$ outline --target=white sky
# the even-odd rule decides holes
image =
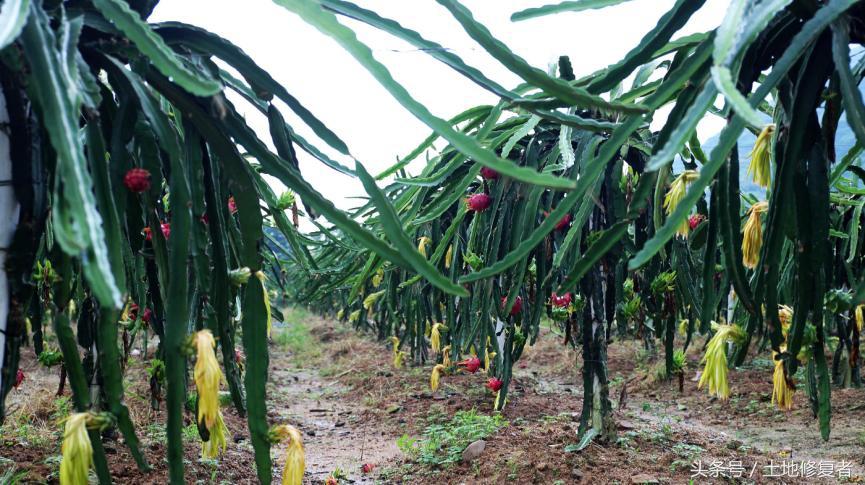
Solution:
[[[149,21],[175,20],[196,25],[221,35],[239,46],[342,139],[373,175],[390,166],[420,143],[431,131],[396,102],[361,66],[336,43],[288,11],[267,0],[162,0]],[[463,0],[463,4],[498,38],[534,66],[543,69],[561,55],[569,55],[578,78],[619,60],[654,26],[659,18],[674,4],[674,0],[637,0],[599,10],[560,14],[514,23],[508,17],[516,11],[553,2],[549,0]],[[411,46],[364,24],[340,18],[341,22],[349,25],[413,96],[441,118],[449,118],[473,105],[496,103],[496,98],[464,77]],[[474,43],[444,8],[432,0],[354,0],[359,5],[391,18],[452,50],[465,61],[508,88],[520,81]],[[303,176],[319,191],[344,210],[358,204],[349,197],[365,195],[359,181],[335,172],[300,151]],[[674,38],[715,28],[723,17],[728,1],[710,0]],[[284,107],[286,119],[300,134],[343,163],[353,168],[353,161],[339,157]],[[236,103],[261,138],[270,144],[266,121],[255,109]],[[720,120],[709,120],[699,126],[701,140],[720,130]],[[416,174],[421,167],[413,163],[409,171]]]

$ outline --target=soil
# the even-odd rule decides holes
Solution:
[[[609,348],[610,392],[618,428],[616,443],[593,443],[575,452],[583,390],[576,352],[562,345],[561,337],[546,329],[535,346],[528,348],[516,367],[507,406],[501,415],[509,424],[485,439],[487,445],[477,461],[440,466],[421,464],[396,446],[401,437],[422,439],[430,423],[442,423],[459,411],[476,410],[479,414],[492,415],[493,395],[485,387],[484,373],[445,375],[438,393],[429,392],[430,364],[393,369],[388,346],[333,322],[296,310],[286,312],[287,325],[277,326],[271,350],[271,380],[268,391],[270,422],[292,424],[303,432],[307,466],[304,483],[322,483],[333,474],[342,483],[494,483],[837,483],[865,481],[865,427],[862,423],[865,395],[864,389],[833,389],[832,436],[824,443],[804,391],[797,391],[792,412],[777,411],[771,403],[772,362],[758,357],[729,374],[731,398],[724,403],[697,389],[701,340],[689,349],[682,393],[677,379],[670,382],[655,378],[659,359],[644,351],[638,341],[612,342]],[[0,481],[13,466],[20,483],[58,483],[60,419],[68,409],[68,385],[63,398],[57,399],[58,369],[44,369],[26,349],[22,364],[27,379],[7,402],[10,412],[0,434]],[[164,437],[160,432],[165,412],[152,410],[144,361],[133,357],[127,371],[127,403],[153,471],[139,472],[120,436],[107,441],[106,450],[114,481],[141,484],[167,483]],[[226,454],[217,461],[200,460],[200,444],[195,433],[185,433],[186,483],[257,483],[245,422],[229,405],[222,408],[232,437]],[[772,477],[770,471],[779,474],[781,464],[813,461],[833,468],[833,478]],[[713,463],[742,467],[738,477],[692,476],[699,464],[707,475]],[[272,450],[274,480],[281,476],[285,448],[277,444]],[[373,465],[371,473],[362,471],[363,464]]]

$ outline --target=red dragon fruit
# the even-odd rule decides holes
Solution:
[[[170,235],[170,223],[162,223],[160,227],[164,238],[167,240]],[[145,227],[142,231],[145,236],[145,241],[152,241],[152,233],[150,227]]]
[[[690,216],[688,220],[688,224],[690,229],[693,230],[704,220],[704,216],[700,214],[696,214],[691,216]]]
[[[233,196],[230,196],[228,200],[228,207],[229,211],[232,215],[236,213],[238,209],[235,200]]]
[[[555,230],[557,231],[561,231],[569,228],[570,227],[571,219],[571,215],[569,214],[565,214],[561,220],[555,225]]]
[[[493,392],[498,392],[501,388],[503,384],[503,381],[499,379],[491,376],[485,386]]]
[[[495,180],[499,178],[499,173],[493,169],[483,166],[480,171],[480,174],[483,179],[490,180]]]
[[[148,170],[140,168],[131,168],[125,175],[123,181],[124,185],[132,192],[137,193],[141,193],[149,190],[151,183],[151,175]]]
[[[510,315],[513,316],[517,315],[521,311],[522,303],[522,298],[519,296],[517,296],[510,311]],[[502,297],[501,302],[503,308],[506,303],[507,297]]]
[[[473,373],[477,372],[481,365],[481,360],[477,357],[474,356],[457,363],[458,366],[464,367],[467,372]]]
[[[564,308],[568,307],[572,301],[572,297],[570,292],[564,294],[560,296],[553,292],[550,298],[552,305],[557,307]]]
[[[481,212],[487,209],[490,205],[492,200],[490,196],[484,193],[480,193],[470,196],[467,200],[467,206],[470,211]]]

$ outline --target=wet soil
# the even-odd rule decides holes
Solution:
[[[492,415],[493,396],[485,387],[484,373],[444,375],[438,393],[429,392],[430,364],[393,368],[388,346],[335,323],[300,311],[288,311],[285,325],[277,327],[271,349],[271,377],[268,389],[270,422],[294,424],[303,433],[307,465],[304,482],[320,484],[333,475],[342,483],[587,483],[827,483],[862,482],[865,475],[865,389],[833,389],[832,436],[824,443],[803,390],[798,390],[792,412],[777,411],[771,403],[772,369],[768,359],[752,358],[744,368],[729,371],[731,398],[724,403],[697,389],[700,341],[690,349],[681,393],[677,379],[670,382],[655,377],[659,359],[642,350],[638,342],[613,342],[609,347],[610,391],[618,430],[616,443],[594,443],[574,452],[583,394],[577,352],[562,345],[560,336],[546,329],[536,345],[528,349],[516,368],[509,401],[502,414],[509,424],[487,438],[486,450],[473,462],[439,466],[419,464],[396,445],[401,437],[422,439],[428,426],[463,410]],[[25,349],[23,365],[28,380],[9,396],[10,414],[0,433],[0,477],[12,468],[20,483],[57,483],[60,439],[58,420],[69,406],[68,397],[56,398],[58,372],[41,367]],[[121,438],[110,439],[106,445],[112,474],[117,482],[167,483],[164,437],[160,432],[165,412],[152,410],[144,361],[132,358],[127,373],[127,402],[153,471],[139,472]],[[258,483],[244,420],[229,405],[223,408],[232,437],[227,453],[218,461],[200,460],[200,444],[195,433],[185,433],[187,483]],[[832,466],[834,477],[770,476],[776,464],[805,461]],[[285,448],[276,444],[272,449],[274,481],[280,480]],[[728,477],[710,475],[712,464],[723,464]],[[692,477],[699,465],[708,476]]]

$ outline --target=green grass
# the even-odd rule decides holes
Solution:
[[[311,334],[307,322],[310,317],[310,313],[306,309],[295,307],[288,307],[281,310],[284,318],[284,325],[274,326],[273,333],[273,340],[275,344],[281,348],[290,352],[295,360],[304,360],[320,356],[321,350],[317,341]]]
[[[192,442],[199,440],[199,436],[198,429],[195,423],[192,423],[183,428],[182,435],[185,440]]]
[[[404,436],[397,441],[397,445],[401,451],[420,463],[436,466],[446,466],[460,461],[462,453],[468,445],[475,441],[489,436],[508,424],[499,413],[491,416],[479,414],[474,410],[472,411],[458,411],[449,422],[429,424],[424,432],[422,439],[415,439]]]
[[[152,423],[148,424],[145,430],[145,435],[148,441],[152,443],[156,443],[165,445],[167,442],[167,437],[164,426],[158,423]]]
[[[0,483],[7,485],[15,485],[22,483],[27,474],[27,470],[19,471],[15,462],[12,461],[5,458],[0,457],[0,464],[4,470],[0,475]]]
[[[12,438],[19,443],[29,445],[35,447],[42,447],[49,446],[56,436],[54,432],[46,432],[45,428],[35,426],[28,422],[10,423],[5,426],[0,427],[0,436]],[[4,441],[10,441],[8,438]]]
[[[72,409],[71,399],[67,396],[59,396],[54,401],[54,411],[51,416],[53,420],[60,421],[69,416]]]

